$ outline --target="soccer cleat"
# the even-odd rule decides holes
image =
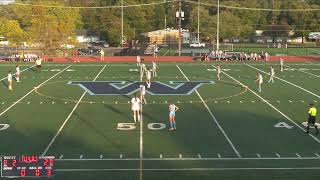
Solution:
[[[169,131],[173,131],[174,129],[175,128],[170,128]]]

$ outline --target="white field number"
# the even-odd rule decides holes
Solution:
[[[132,130],[136,129],[136,127],[135,123],[118,123],[117,128],[118,130],[122,130],[126,131],[128,130]],[[153,130],[161,130],[166,128],[166,124],[162,123],[151,123],[147,125],[148,129]]]
[[[0,124],[0,131],[8,129],[10,126],[9,124]]]
[[[294,127],[292,126],[291,126],[288,124],[284,122],[280,122],[275,125],[273,126],[277,128],[282,128],[291,129]]]

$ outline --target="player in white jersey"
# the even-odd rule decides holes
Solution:
[[[280,71],[283,72],[284,61],[281,57],[280,60]]]
[[[140,67],[140,79],[142,80],[143,77],[147,70],[147,69],[144,63],[141,62]]]
[[[140,99],[138,98],[136,94],[135,94],[131,101],[131,110],[133,111],[134,121],[135,122],[137,122],[137,120],[140,121],[140,117],[141,103]]]
[[[12,86],[13,82],[12,83],[13,77],[11,73],[11,72],[10,70],[7,77],[8,83],[8,88],[9,90],[13,90]]]
[[[262,91],[261,86],[263,82],[263,77],[259,71],[257,79],[256,80],[256,81],[258,85],[258,91],[261,92]]]
[[[275,73],[273,66],[270,66],[270,78],[268,82],[270,83],[274,83],[274,79]]]
[[[221,80],[220,73],[221,75],[221,69],[220,65],[217,65],[217,74],[218,80]]]
[[[176,130],[175,114],[177,110],[178,112],[179,108],[172,103],[170,103],[169,106],[169,118],[170,128],[169,130],[171,131]]]
[[[154,46],[154,50],[153,54],[154,58],[157,58],[158,57],[159,49],[158,45],[156,43]]]
[[[140,67],[141,63],[141,57],[138,55],[136,59],[137,63],[137,66]]]
[[[143,104],[147,104],[145,97],[146,91],[145,89],[145,85],[141,84],[140,87],[140,93],[141,101],[145,103]]]
[[[153,60],[152,65],[152,73],[153,77],[157,77],[157,73],[158,67],[157,65]]]
[[[40,71],[42,62],[42,60],[43,59],[39,58],[37,59],[36,59],[35,63],[38,70],[39,71]]]
[[[152,87],[151,86],[151,71],[149,70],[147,70],[146,75],[146,83],[148,88]]]
[[[20,76],[21,70],[20,72],[20,67],[18,64],[16,67],[16,81],[19,82],[20,82]]]

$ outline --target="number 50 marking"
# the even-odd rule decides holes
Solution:
[[[135,123],[118,123],[117,128],[119,130],[123,130],[127,131],[128,130],[132,130],[136,129],[136,127]],[[166,124],[160,123],[151,123],[147,125],[148,129],[153,130],[161,130],[166,128]]]

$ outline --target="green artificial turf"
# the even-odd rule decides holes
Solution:
[[[307,111],[309,103],[315,103],[319,108],[320,84],[320,62],[286,63],[285,72],[280,72],[277,63],[256,62],[252,63],[219,63],[223,71],[222,80],[218,81],[213,66],[218,63],[159,63],[158,77],[152,79],[169,85],[171,81],[192,81],[209,80],[215,83],[203,85],[190,95],[169,96],[145,95],[149,104],[143,105],[143,124],[136,123],[134,130],[118,130],[119,123],[133,123],[129,102],[132,96],[95,96],[91,95],[78,86],[68,84],[69,81],[108,81],[124,81],[128,82],[139,81],[139,73],[129,69],[137,69],[136,63],[115,63],[101,64],[97,63],[57,64],[45,63],[40,73],[31,68],[22,73],[21,83],[14,82],[14,91],[7,91],[6,79],[0,84],[0,124],[9,124],[10,128],[0,131],[0,155],[41,155],[45,153],[56,157],[56,170],[54,179],[64,180],[68,179],[91,180],[119,179],[123,180],[136,179],[154,180],[167,179],[182,180],[205,179],[225,179],[236,180],[257,179],[261,180],[278,179],[317,179],[320,175],[320,136],[311,136],[304,133],[302,123],[307,121]],[[273,84],[267,83],[270,75],[262,73],[264,77],[262,92],[258,92],[255,81],[258,69],[268,73],[271,64],[275,67],[277,78]],[[180,109],[176,114],[177,130],[173,132],[168,131],[168,101],[174,102]],[[0,78],[5,78],[7,71],[16,69],[14,63],[2,63],[0,67]],[[150,129],[151,123],[157,123],[152,127],[167,126],[159,130]],[[286,123],[290,128],[274,126]],[[33,64],[22,64],[22,70]]]

